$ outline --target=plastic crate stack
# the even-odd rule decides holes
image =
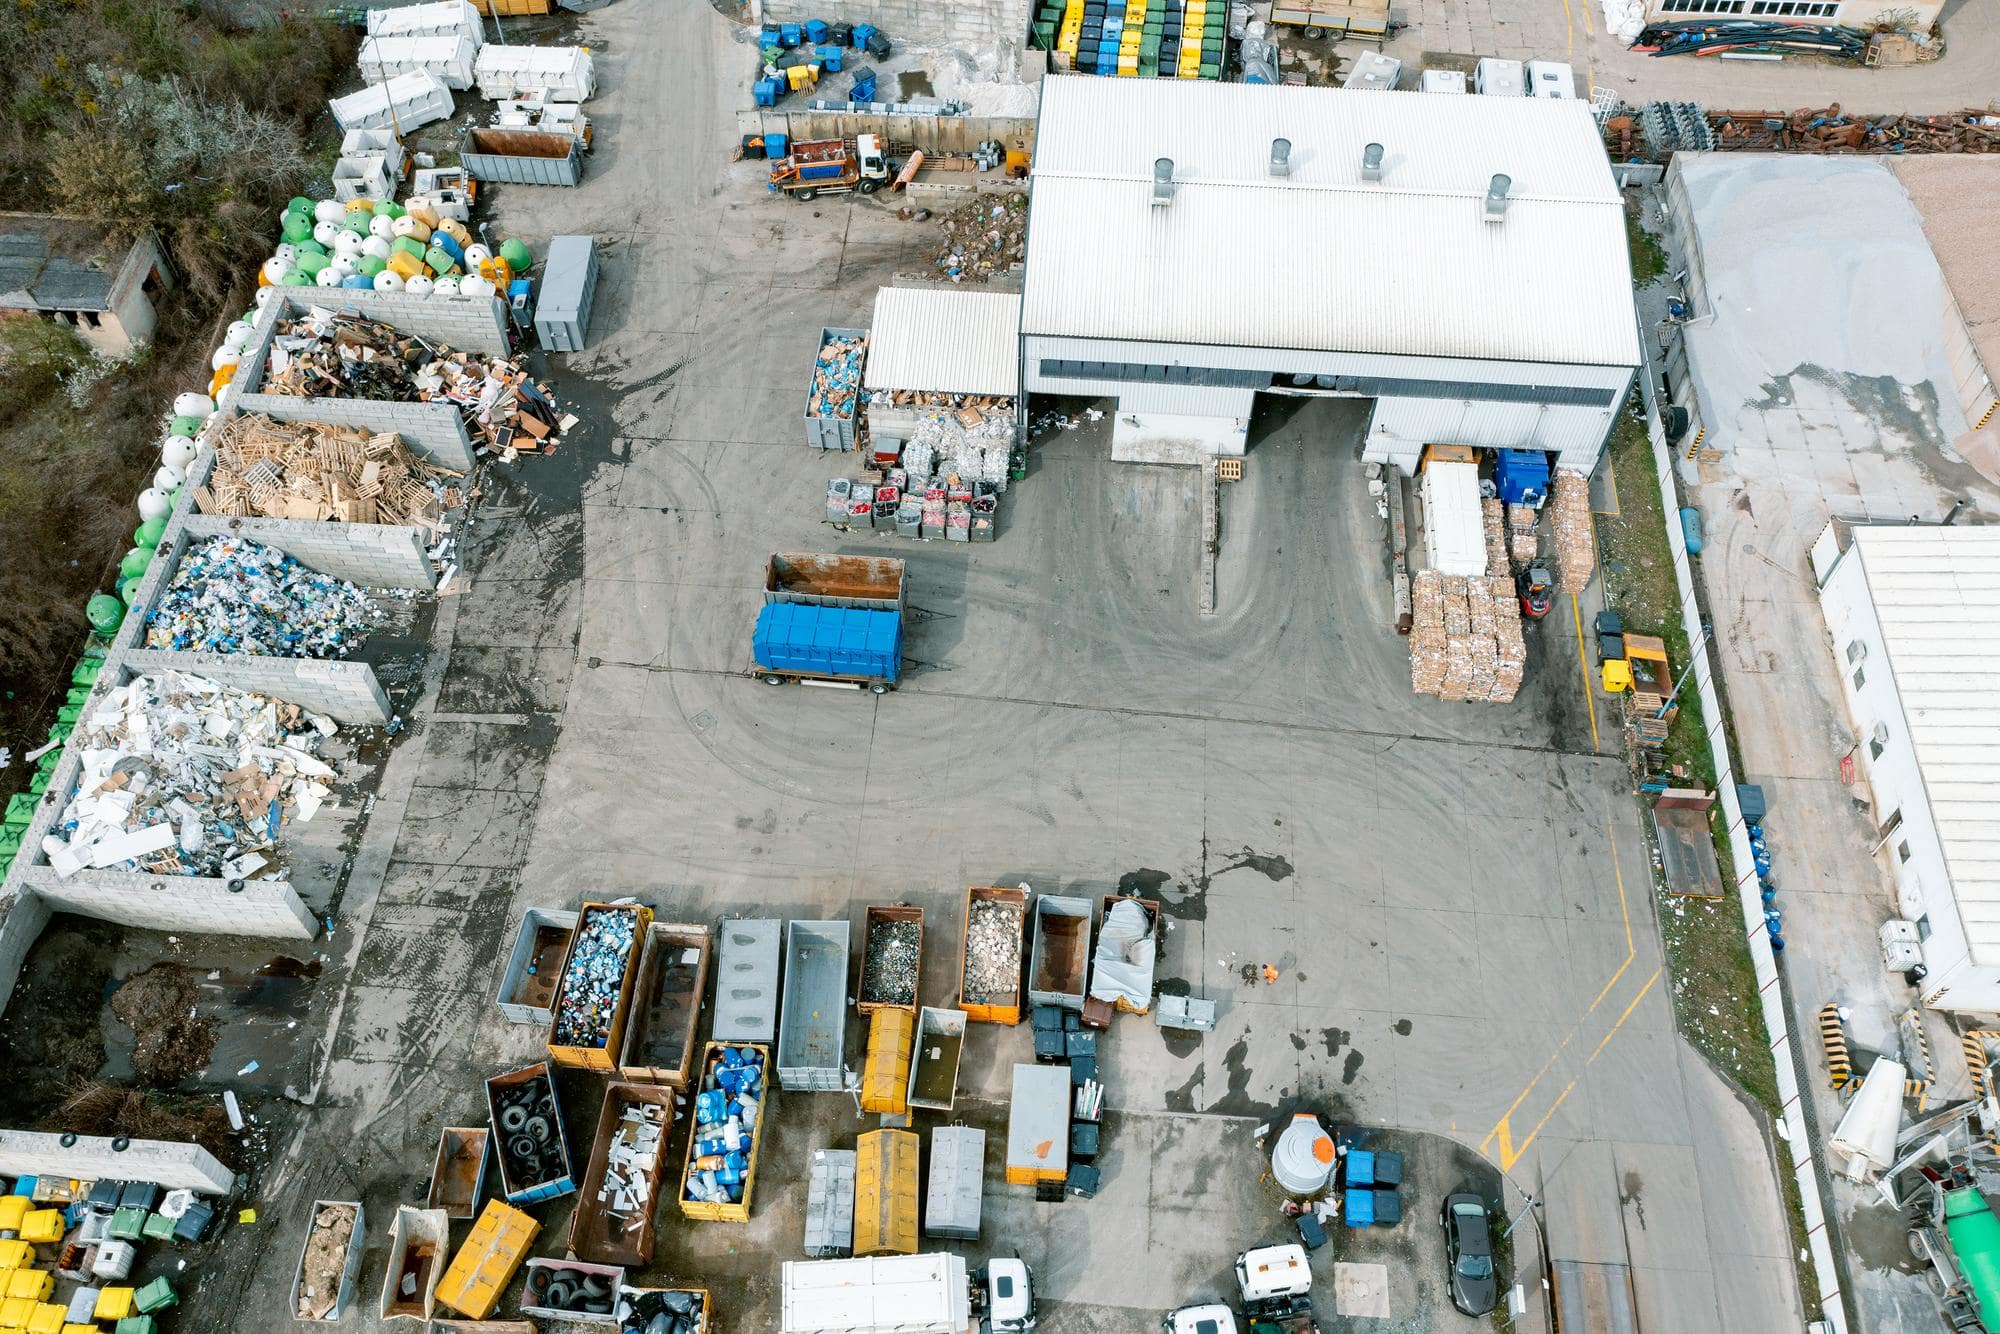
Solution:
[[[1139,77],[1221,78],[1227,19],[1227,0],[1044,0],[1034,22],[1034,43],[1055,51],[1058,66],[1085,73]]]

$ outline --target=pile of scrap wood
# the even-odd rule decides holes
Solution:
[[[1412,581],[1412,622],[1410,640],[1413,691],[1451,702],[1509,702],[1515,697],[1524,676],[1525,650],[1518,601],[1510,578],[1449,576],[1424,569]]]
[[[976,415],[988,411],[1001,411],[1011,414],[1016,406],[1012,396],[951,393],[941,391],[875,390],[869,395],[868,403],[875,407],[892,406],[949,409],[961,411],[970,410]]]
[[[1790,112],[1728,111],[1709,113],[1719,149],[1829,153],[2000,152],[2000,116],[1978,108],[1945,115],[1850,115],[1836,103],[1822,109],[1802,109]]]
[[[1549,507],[1558,567],[1557,576],[1561,585],[1573,595],[1580,594],[1590,581],[1595,571],[1594,523],[1589,500],[1588,479],[1581,473],[1568,469],[1557,469],[1554,474]]]
[[[394,433],[374,434],[359,428],[305,422],[281,423],[259,413],[229,418],[209,434],[218,451],[214,468],[195,496],[203,514],[302,520],[415,525],[437,530],[443,513],[463,503],[463,489],[446,481],[463,475],[418,460]]]
[[[490,357],[451,349],[402,332],[386,323],[314,308],[290,321],[280,321],[263,373],[261,392],[290,396],[358,399],[392,402],[450,402],[458,407],[475,442],[497,453],[546,451],[575,420],[560,416],[547,390],[533,381],[519,358]]]

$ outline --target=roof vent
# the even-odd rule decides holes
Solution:
[[[1382,144],[1370,142],[1365,146],[1362,163],[1361,177],[1363,181],[1378,182],[1383,179],[1383,165],[1384,149]]]
[[[1484,203],[1484,217],[1487,222],[1497,223],[1503,221],[1509,205],[1509,191],[1511,184],[1511,178],[1505,174],[1496,173],[1491,179]]]
[[[1286,177],[1290,175],[1289,155],[1291,148],[1290,140],[1283,138],[1274,138],[1271,142],[1269,166],[1269,174],[1274,177]]]
[[[1164,206],[1170,204],[1174,196],[1176,187],[1173,178],[1174,163],[1171,158],[1162,157],[1155,160],[1152,199],[1153,206]]]

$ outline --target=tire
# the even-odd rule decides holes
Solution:
[[[1308,40],[1320,40],[1326,36],[1326,28],[1314,25],[1305,25],[1302,29],[1302,37]]]
[[[516,1105],[504,1109],[500,1115],[501,1129],[509,1133],[518,1132],[524,1128],[529,1118],[526,1106]]]
[[[869,688],[871,693],[879,696],[888,693],[890,688],[886,683],[876,682],[871,684]]]
[[[879,187],[880,182],[873,180],[863,180],[857,184],[856,189],[858,193],[865,195],[873,194]]]
[[[540,1116],[528,1118],[524,1126],[526,1133],[538,1143],[547,1143],[551,1134],[552,1126],[548,1118]]]
[[[793,192],[793,198],[800,202],[808,202],[817,196],[817,188],[805,188]]]
[[[551,1309],[562,1310],[572,1310],[574,1299],[574,1290],[568,1280],[557,1278],[550,1281],[544,1292],[544,1305]]]
[[[767,673],[762,678],[763,682],[770,686],[781,686],[786,683],[782,677],[774,673]]]

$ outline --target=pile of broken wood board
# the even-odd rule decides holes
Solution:
[[[1410,639],[1413,691],[1451,702],[1507,702],[1513,699],[1522,681],[1525,665],[1525,646],[1517,601],[1511,578],[1446,576],[1432,569],[1418,572],[1412,583],[1412,623]]]
[[[1012,396],[951,393],[939,391],[895,390],[873,390],[867,400],[870,406],[889,406],[959,410],[970,409],[977,413],[996,411],[1011,415],[1015,411],[1016,401]]]
[[[195,497],[203,514],[298,520],[416,525],[437,531],[443,513],[463,503],[463,487],[448,482],[464,475],[418,460],[394,433],[373,434],[359,428],[305,422],[281,423],[259,413],[230,418],[209,435],[217,450],[215,466]]]
[[[1549,507],[1558,568],[1557,576],[1561,586],[1573,595],[1580,595],[1594,575],[1596,564],[1594,525],[1587,476],[1573,470],[1559,468],[1554,473]]]

